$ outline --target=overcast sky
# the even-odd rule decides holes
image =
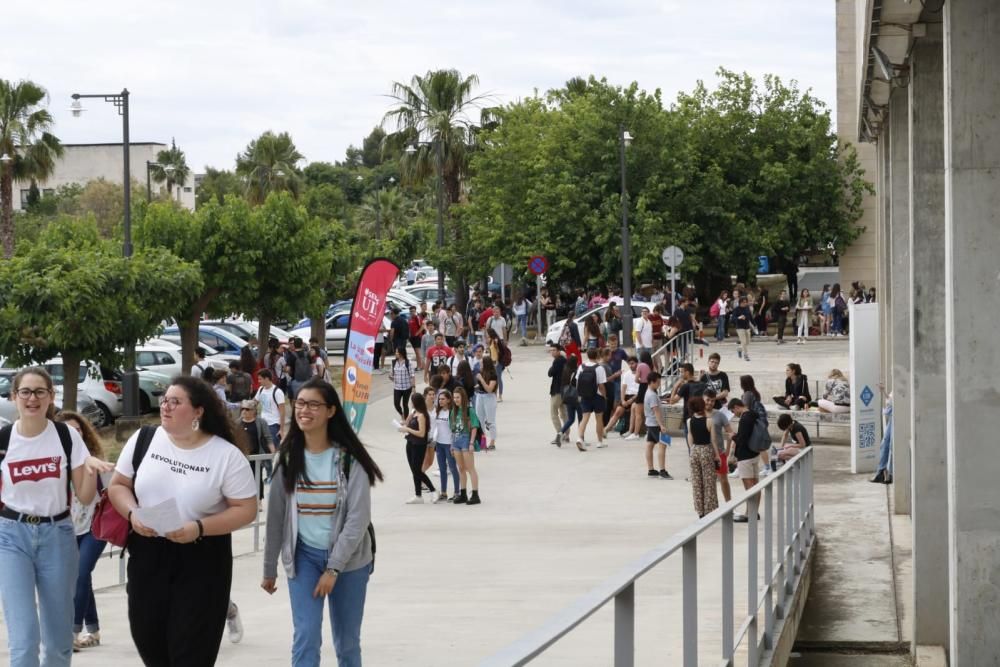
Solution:
[[[394,2],[386,0],[240,0],[176,0],[167,4],[111,0],[43,0],[39,2],[4,2],[0,48],[0,78],[33,80],[49,90],[56,134],[66,143],[120,142],[122,133],[112,106],[92,99],[84,116],[74,120],[68,112],[71,93],[131,91],[131,140],[168,142],[174,136],[196,173],[206,165],[229,169],[247,142],[265,130],[288,131],[308,161],[343,159],[348,144],[358,145],[388,109],[390,84],[433,69],[448,68],[480,75],[480,89],[502,103],[562,85],[569,77],[595,75],[623,85],[635,80],[646,90],[661,89],[667,102],[702,79],[711,82],[718,66],[759,75],[770,72],[809,88],[833,110],[835,103],[835,0],[506,0]]]

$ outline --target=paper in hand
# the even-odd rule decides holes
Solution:
[[[161,503],[150,507],[138,507],[133,512],[136,518],[143,524],[153,530],[162,537],[167,533],[180,529],[184,523],[174,499],[171,498]]]
[[[397,420],[392,418],[391,422],[394,428],[398,429],[401,428],[402,424]]]

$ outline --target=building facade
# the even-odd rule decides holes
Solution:
[[[63,144],[64,154],[57,160],[52,174],[46,181],[36,183],[43,197],[64,185],[77,184],[83,185],[92,180],[101,179],[121,184],[124,176],[122,143],[109,143],[105,144]],[[158,153],[168,148],[166,144],[151,142],[130,143],[130,171],[132,180],[145,186],[147,179],[147,162],[155,162]],[[195,209],[196,179],[192,173],[183,186],[174,185],[171,197],[190,210]],[[22,210],[26,205],[30,186],[29,182],[15,182],[13,193],[13,210]],[[166,185],[153,182],[152,187],[153,195],[162,194]]]
[[[838,90],[840,132],[867,146],[873,157],[878,196],[871,214],[881,310],[881,369],[885,384],[893,393],[893,510],[912,520],[912,586],[904,593],[912,598],[912,646],[944,646],[951,665],[1000,665],[1000,494],[994,486],[1000,470],[995,441],[1000,428],[996,374],[1000,369],[1000,340],[995,333],[1000,311],[1000,51],[1000,3],[995,0],[837,0]]]

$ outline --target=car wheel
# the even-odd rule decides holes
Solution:
[[[140,414],[145,414],[151,412],[151,401],[148,394],[145,392],[140,392],[139,400],[140,408]]]
[[[101,417],[99,426],[104,427],[109,426],[113,424],[114,420],[113,416],[107,406],[100,402],[96,402],[97,407],[101,410]]]

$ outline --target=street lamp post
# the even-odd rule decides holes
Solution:
[[[632,282],[630,258],[630,237],[628,223],[628,206],[626,184],[626,173],[625,150],[633,138],[625,128],[623,123],[619,125],[621,188],[621,204],[622,226],[621,232],[622,244],[623,298],[622,327],[623,338],[622,347],[629,347],[632,343],[632,332],[633,316],[631,304]]]
[[[443,251],[444,239],[443,213],[444,209],[443,188],[443,143],[438,136],[431,142],[417,142],[421,145],[434,145],[436,154],[437,177],[437,245],[439,253]],[[438,267],[438,292],[441,299],[445,299],[444,273],[442,267]],[[406,153],[412,155],[418,151],[414,144],[405,149]]]
[[[123,256],[129,260],[133,254],[131,231],[131,187],[129,120],[129,92],[126,87],[120,93],[108,94],[85,94],[73,93],[71,110],[75,118],[84,110],[79,100],[87,98],[96,98],[114,104],[122,118],[124,213],[124,231]],[[135,365],[135,341],[127,341],[125,347],[125,370],[122,383],[123,397],[123,410],[125,421],[121,428],[138,425],[139,409],[139,390],[138,377]]]

